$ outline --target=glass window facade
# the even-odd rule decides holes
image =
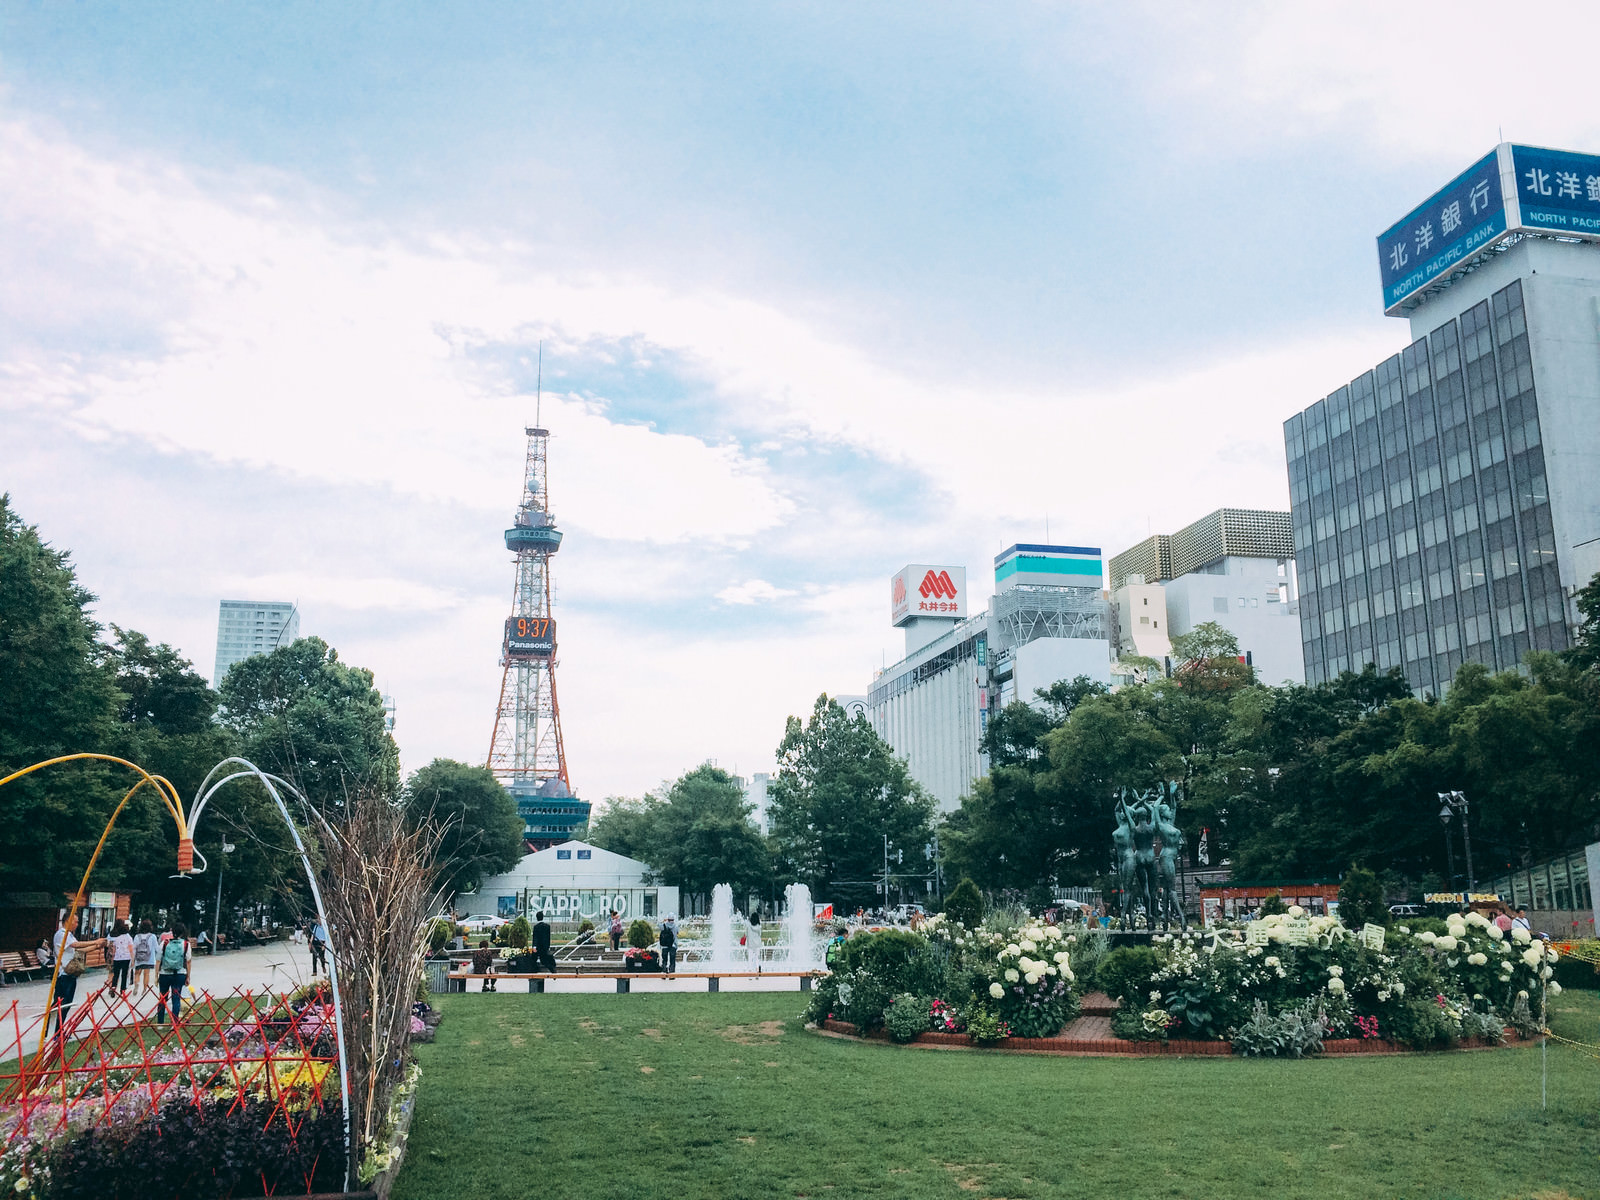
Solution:
[[[1568,645],[1520,281],[1515,282],[1284,424],[1294,541],[1302,592],[1300,610],[1306,679],[1315,684],[1373,663],[1381,669],[1401,667],[1414,691],[1443,694],[1461,663],[1473,660],[1500,670],[1516,666],[1529,649],[1560,649]]]

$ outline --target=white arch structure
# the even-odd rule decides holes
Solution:
[[[343,1129],[346,1158],[345,1189],[349,1191],[349,1182],[356,1165],[352,1162],[350,1094],[341,994],[337,973],[336,955],[332,951],[333,929],[327,919],[320,891],[309,855],[278,789],[282,787],[299,799],[309,813],[320,816],[304,795],[294,786],[281,778],[263,771],[244,758],[235,756],[221,761],[210,771],[197,790],[188,818],[189,831],[191,838],[211,797],[227,783],[243,778],[257,778],[271,795],[290,832],[312,893],[320,924],[329,936],[328,970],[334,1006],[335,1030],[340,1076]],[[241,768],[214,782],[212,778],[232,764]],[[191,874],[201,874],[209,867],[203,855],[196,849],[202,865]]]

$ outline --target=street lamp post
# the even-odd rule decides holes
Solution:
[[[226,857],[234,851],[235,845],[224,840],[222,847],[223,859],[219,865],[217,890],[213,914],[212,949],[212,955],[218,954],[218,942],[220,915],[220,901]]]
[[[1437,793],[1442,804],[1441,819],[1446,825],[1447,845],[1449,844],[1448,831],[1449,813],[1459,811],[1461,818],[1468,887],[1468,893],[1477,892],[1470,843],[1469,806],[1465,793],[1459,790]]]
[[[1449,805],[1443,805],[1439,813],[1439,818],[1444,830],[1447,852],[1449,890],[1454,891],[1457,885],[1453,849],[1453,841],[1450,831],[1450,823],[1453,811]]]

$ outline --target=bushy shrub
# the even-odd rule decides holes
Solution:
[[[1321,1004],[1308,1001],[1274,1015],[1269,1012],[1266,1004],[1258,999],[1249,1018],[1231,1031],[1233,1052],[1247,1056],[1267,1056],[1301,1058],[1307,1055],[1321,1053],[1329,1028],[1329,1020]]]
[[[930,1028],[930,1004],[927,1000],[908,993],[896,996],[884,1014],[884,1025],[891,1039],[900,1043],[908,1043]]]
[[[279,1114],[269,1122],[274,1105],[257,1099],[203,1097],[196,1103],[174,1094],[150,1117],[94,1127],[55,1144],[47,1155],[50,1200],[91,1200],[148,1195],[239,1196],[277,1194],[338,1191],[342,1188],[345,1156],[342,1125],[336,1100],[301,1115],[292,1126]]]
[[[1457,1037],[1458,1026],[1447,1015],[1444,1009],[1431,997],[1407,999],[1392,1009],[1388,1017],[1386,1033],[1393,1040],[1401,1042],[1416,1050],[1447,1046]]]
[[[531,944],[532,928],[526,917],[520,915],[504,927],[506,934],[506,944],[517,949],[525,949]]]
[[[996,1014],[981,1005],[973,1008],[967,1015],[967,1033],[977,1045],[993,1045],[1010,1036],[1011,1032],[1007,1024]]]
[[[1266,899],[1260,907],[1258,916],[1278,915],[1287,913],[1289,907],[1280,894],[1274,894]]]
[[[1098,966],[1095,978],[1099,987],[1111,998],[1126,1001],[1134,1005],[1142,1005],[1149,990],[1151,978],[1161,966],[1160,957],[1151,946],[1132,946],[1119,948],[1106,954]]]
[[[840,950],[837,960],[837,968],[847,972],[865,971],[881,981],[891,995],[907,992],[931,996],[945,994],[949,989],[948,971],[949,955],[944,946],[916,933],[893,929],[851,937]]]
[[[1590,962],[1580,958],[1564,956],[1554,967],[1554,979],[1565,989],[1600,990],[1600,964]]]
[[[437,954],[443,950],[446,944],[453,935],[453,927],[450,921],[443,919],[439,919],[432,922],[429,931],[428,940],[431,953]]]
[[[856,1025],[861,1032],[865,1033],[881,1025],[886,1011],[895,993],[882,979],[862,968],[844,972],[838,983],[836,1012],[840,1012],[844,1020]]]
[[[1338,917],[1349,929],[1358,930],[1368,923],[1389,925],[1390,919],[1383,888],[1375,872],[1353,865],[1340,884]]]
[[[654,944],[656,937],[655,931],[650,922],[640,918],[632,921],[627,930],[627,942],[629,946],[639,950],[647,949]]]
[[[976,929],[983,919],[985,906],[981,892],[970,878],[963,878],[946,898],[944,911],[950,920],[972,929]]]

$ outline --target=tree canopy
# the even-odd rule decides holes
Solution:
[[[637,800],[612,798],[601,815],[592,822],[588,837],[594,845],[647,862],[660,881],[695,896],[707,896],[718,883],[729,883],[737,896],[764,891],[771,880],[771,860],[763,837],[749,819],[751,810],[738,779],[708,762],[687,772],[656,795]]]
[[[517,865],[524,853],[524,823],[510,794],[488,769],[440,757],[410,775],[404,787],[404,801],[413,820],[433,819],[443,831],[437,852],[438,876],[435,883],[448,895],[476,889],[484,877],[509,870]]]
[[[930,840],[933,803],[911,779],[904,763],[860,715],[851,718],[837,702],[824,695],[818,697],[808,721],[789,716],[784,737],[777,750],[778,771],[771,787],[773,840],[780,859],[779,872],[808,883],[817,899],[846,905],[881,903],[873,881],[882,872],[883,838],[887,834],[892,854],[898,852],[924,869],[923,850]]]
[[[238,734],[244,755],[265,771],[288,779],[325,812],[337,810],[353,787],[368,787],[382,795],[395,797],[399,783],[398,749],[387,730],[381,695],[374,689],[372,672],[340,663],[337,651],[319,638],[307,637],[233,664],[221,684],[221,722]]]

